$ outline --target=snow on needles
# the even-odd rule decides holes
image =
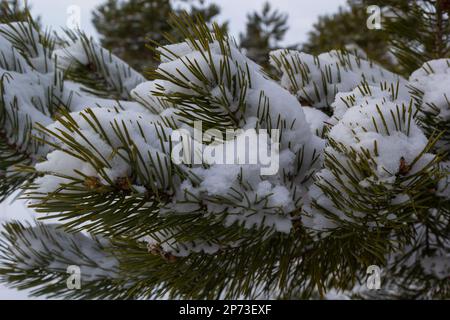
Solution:
[[[359,210],[354,203],[370,206],[363,197],[380,186],[387,190],[397,183],[396,190],[407,190],[408,178],[427,170],[436,157],[427,148],[430,142],[416,119],[416,113],[431,110],[445,122],[450,118],[447,95],[450,70],[448,60],[431,61],[412,75],[409,82],[371,62],[345,52],[333,51],[316,56],[292,50],[278,50],[271,54],[271,63],[281,75],[280,83],[271,79],[230,40],[216,36],[204,41],[190,41],[159,48],[162,63],[155,72],[154,80],[148,81],[124,62],[82,34],[70,34],[69,40],[55,39],[55,50],[42,45],[38,34],[27,24],[0,27],[0,70],[4,110],[13,121],[6,121],[2,128],[10,138],[17,126],[21,131],[44,137],[48,144],[30,148],[36,159],[33,164],[38,174],[32,192],[35,203],[43,199],[51,203],[53,195],[85,190],[107,192],[120,189],[122,196],[158,200],[158,216],[198,214],[204,219],[218,219],[226,229],[242,225],[246,231],[265,227],[267,237],[277,233],[289,234],[293,228],[293,220],[302,215],[303,226],[309,230],[333,230],[350,221],[360,222],[368,211],[378,209]],[[242,138],[246,134],[241,129],[257,131],[279,129],[279,170],[270,176],[260,174],[264,164],[218,163],[211,161],[213,152],[200,163],[174,163],[172,156],[172,133],[182,128],[195,137],[211,128],[236,131],[235,138]],[[151,244],[163,242],[163,250],[177,256],[186,256],[193,252],[214,253],[221,249],[221,239],[197,239],[189,242],[177,241],[177,230],[169,229],[145,238]],[[79,72],[95,71],[106,92],[100,97],[84,83],[76,81]],[[202,139],[194,145],[195,151],[214,150],[216,157],[227,141]],[[385,201],[400,207],[411,200],[406,191],[395,194]],[[448,179],[443,178],[436,191],[444,198],[448,196]],[[26,39],[27,46],[17,44],[10,33]],[[16,142],[22,146],[29,135],[22,134]],[[77,212],[79,205],[67,205],[67,211]],[[203,129],[192,128],[197,121],[203,122]],[[260,146],[250,145],[245,156]],[[31,60],[24,59],[24,51],[30,51]],[[262,147],[271,152],[269,140]],[[332,195],[339,191],[339,201]],[[428,269],[433,262],[424,262]],[[83,244],[88,240],[76,238]]]

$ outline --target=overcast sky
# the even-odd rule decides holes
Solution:
[[[273,0],[269,2],[275,7],[289,14],[289,19],[290,29],[283,44],[287,45],[292,44],[301,43],[306,40],[308,32],[319,15],[336,12],[339,6],[344,6],[347,0]],[[91,22],[91,13],[94,8],[107,0],[27,0],[33,6],[33,12],[41,16],[44,24],[54,27],[66,26],[68,8],[73,5],[79,6],[81,10],[81,26],[88,34],[95,35],[95,30]],[[246,14],[254,10],[260,10],[265,0],[215,0],[213,2],[219,5],[223,9],[219,21],[230,20],[230,33],[236,38],[245,28]]]

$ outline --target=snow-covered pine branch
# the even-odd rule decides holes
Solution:
[[[28,21],[0,26],[1,122],[0,189],[3,199],[21,185],[30,204],[41,216],[59,222],[60,230],[48,225],[28,226],[8,224],[2,236],[19,246],[16,250],[5,244],[0,251],[9,261],[0,268],[2,279],[20,287],[44,286],[37,294],[72,296],[63,286],[54,284],[61,276],[61,261],[67,258],[64,249],[68,241],[80,246],[75,252],[96,262],[86,272],[92,275],[100,273],[103,282],[78,292],[76,297],[188,297],[193,298],[312,297],[331,289],[350,290],[366,276],[366,267],[377,263],[393,275],[408,269],[409,289],[390,283],[400,293],[416,289],[416,296],[423,296],[430,284],[437,285],[436,296],[448,294],[449,283],[441,281],[449,272],[448,254],[450,202],[447,144],[449,119],[445,115],[446,93],[432,83],[447,81],[447,72],[416,71],[409,81],[348,52],[334,51],[316,57],[292,50],[272,52],[272,63],[282,76],[279,83],[267,76],[217,25],[211,31],[205,24],[182,15],[172,21],[186,41],[157,48],[161,63],[149,81],[80,32],[66,32],[66,39],[52,34],[40,35]],[[182,129],[194,138],[203,133],[209,138],[193,141],[194,154],[227,145],[219,136],[227,130],[250,130],[257,131],[279,129],[279,170],[271,175],[260,174],[264,164],[221,164],[212,162],[212,152],[199,163],[173,161],[174,133]],[[14,267],[14,261],[22,261],[30,234],[36,244],[51,236],[57,252],[53,258],[46,247],[36,246],[36,255],[45,259],[31,259],[28,266]],[[110,242],[107,249],[97,245],[98,252],[91,257],[80,232],[86,232]],[[424,116],[435,105],[439,110],[439,130],[431,132]],[[27,282],[25,276],[45,267],[52,276],[46,277],[44,272]],[[96,270],[109,267],[111,255],[116,259],[114,275]],[[430,61],[430,66],[448,64],[444,61]],[[235,131],[239,139],[246,131]]]
[[[351,91],[363,82],[369,85],[379,86],[384,83],[394,84],[405,81],[399,76],[394,74],[374,63],[366,60],[347,51],[335,50],[316,56],[293,50],[282,50],[273,51],[270,56],[272,66],[281,74],[280,84],[298,98],[303,104],[327,111],[330,111],[331,104],[335,101],[335,97],[339,93]]]
[[[35,295],[51,297],[60,297],[64,295],[70,298],[85,298],[89,296],[88,292],[93,291],[92,298],[107,298],[114,295],[109,292],[114,286],[114,281],[118,276],[118,262],[112,251],[112,246],[108,240],[92,237],[79,233],[70,234],[58,229],[57,225],[40,223],[33,225],[16,222],[11,222],[6,225],[0,234],[0,258],[2,262],[0,269],[0,277],[19,289],[32,289]],[[68,285],[68,272],[71,266],[77,266],[83,275],[83,294],[78,290],[72,290]],[[103,295],[99,297],[99,288],[103,290]],[[43,278],[46,285],[42,286]]]

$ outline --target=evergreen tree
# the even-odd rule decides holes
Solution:
[[[189,14],[194,17],[200,15],[205,22],[211,23],[221,12],[220,8],[217,4],[211,3],[207,5],[205,0],[178,0],[183,1],[187,3],[190,7]],[[227,22],[221,27],[226,28],[222,30],[227,31]],[[177,11],[180,12],[179,8]]]
[[[136,70],[143,71],[147,69],[156,67],[158,63],[158,55],[149,51],[147,47],[152,40],[158,43],[164,43],[165,39],[164,34],[169,34],[177,40],[182,41],[168,22],[170,15],[173,11],[177,11],[177,4],[187,4],[191,7],[190,11],[192,15],[201,15],[205,21],[210,21],[220,13],[220,9],[216,4],[205,5],[203,0],[129,0],[125,1],[109,0],[107,2],[98,7],[94,13],[93,22],[97,30],[101,36],[101,42],[102,46],[110,50],[116,55],[120,57],[130,64]]]
[[[384,9],[384,32],[388,34],[393,53],[397,58],[403,72],[407,75],[412,73],[426,62],[433,59],[446,58],[450,56],[450,1],[446,0],[406,0],[408,1],[382,0],[372,1],[364,0],[365,3],[377,4]]]
[[[260,65],[265,67],[269,67],[268,59],[270,51],[274,50],[279,48],[279,42],[283,40],[285,35],[288,30],[288,24],[287,26],[288,16],[285,14],[281,13],[277,10],[273,11],[269,2],[266,2],[263,6],[262,13],[254,12],[247,15],[246,33],[240,35],[240,46],[246,50],[247,56]]]
[[[401,73],[407,76],[422,66],[426,61],[449,56],[450,48],[450,41],[449,36],[450,32],[449,11],[450,5],[448,0],[407,0],[403,1],[389,0],[348,0],[348,9],[340,8],[338,13],[330,16],[322,16],[314,26],[314,30],[310,32],[308,41],[303,45],[302,51],[316,54],[334,49],[345,49],[349,46],[362,49],[369,58],[380,63],[390,69]],[[382,18],[382,30],[370,30],[365,26],[369,15],[367,8],[372,5],[377,5],[381,8]]]
[[[334,14],[320,16],[317,22],[313,25],[313,30],[309,32],[308,40],[302,46],[302,51],[314,54],[318,54],[335,49],[348,50],[352,52],[355,50],[361,49],[367,57],[391,69],[395,70],[395,60],[390,53],[389,38],[389,34],[382,30],[369,30],[366,26],[367,20],[369,16],[367,9],[368,4],[360,0],[349,0],[346,8],[340,7],[338,12]]]
[[[0,193],[5,198],[21,187],[24,197],[43,220],[32,224],[6,222],[0,234],[0,280],[20,289],[33,288],[35,295],[75,298],[305,298],[323,296],[333,288],[361,298],[381,295],[418,298],[450,298],[450,236],[449,107],[450,59],[431,60],[413,73],[408,81],[372,62],[343,51],[330,51],[317,56],[293,50],[272,51],[270,62],[282,76],[278,82],[268,77],[216,24],[211,27],[184,14],[171,19],[184,41],[155,48],[163,62],[151,74],[151,82],[81,32],[70,32],[63,38],[39,34],[30,21],[0,25]],[[219,136],[228,130],[246,128],[260,133],[268,129],[271,142],[279,142],[279,170],[267,176],[261,173],[266,163],[222,165],[211,158],[226,144]],[[382,292],[373,292],[357,285],[365,282],[368,267],[376,264],[383,269]],[[444,129],[428,133],[419,115],[435,106]],[[183,161],[176,161],[177,133],[194,155],[209,150],[209,156],[197,163],[185,152]],[[82,289],[72,290],[66,286],[67,266],[81,267]],[[273,150],[273,145],[263,141],[263,150]],[[245,132],[237,130],[233,138],[239,139]],[[202,122],[202,128],[192,128],[198,120]],[[57,224],[44,223],[46,218]]]

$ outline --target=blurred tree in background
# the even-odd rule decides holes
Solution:
[[[383,33],[388,35],[390,45],[393,53],[396,57],[401,71],[405,74],[409,75],[415,70],[419,68],[426,62],[430,60],[450,57],[450,22],[449,18],[450,6],[450,0],[405,0],[401,1],[395,0],[362,0],[365,4],[378,5],[383,8]]]
[[[279,48],[279,42],[283,40],[285,35],[289,28],[288,23],[288,15],[277,10],[273,10],[270,4],[267,1],[263,6],[262,13],[254,12],[247,15],[246,33],[240,35],[241,47],[245,49],[247,56],[265,68],[269,68],[269,52]]]
[[[214,18],[220,13],[220,7],[214,4],[206,4],[204,0],[129,0],[125,1],[111,0],[106,0],[108,1],[98,7],[93,16],[93,23],[97,30],[101,36],[101,45],[108,49],[131,65],[136,70],[141,71],[154,67],[158,64],[158,60],[157,56],[145,47],[151,40],[160,43],[165,43],[165,39],[164,35],[168,34],[180,41],[185,39],[177,39],[178,36],[168,22],[170,13],[180,11],[189,7],[188,11],[192,15],[200,15],[206,22],[210,22]],[[227,28],[225,23],[222,28]]]
[[[391,68],[395,65],[395,61],[389,51],[389,34],[380,30],[370,30],[365,26],[368,18],[367,8],[367,4],[360,0],[349,0],[347,8],[340,7],[338,12],[332,15],[324,15],[320,17],[317,23],[315,23],[307,41],[302,47],[302,51],[313,54],[318,54],[335,49],[347,49],[352,52],[355,49],[362,49],[367,55],[367,57],[384,65]]]
[[[448,57],[450,50],[450,27],[449,18],[450,0],[348,0],[348,8],[340,8],[337,14],[321,16],[309,35],[309,40],[302,46],[302,51],[315,54],[319,54],[333,49],[358,48],[362,49],[367,55],[371,59],[394,71],[407,75],[420,67],[424,62],[434,59]],[[371,5],[378,5],[382,10],[382,30],[370,30],[365,26],[370,14],[366,9]]]

